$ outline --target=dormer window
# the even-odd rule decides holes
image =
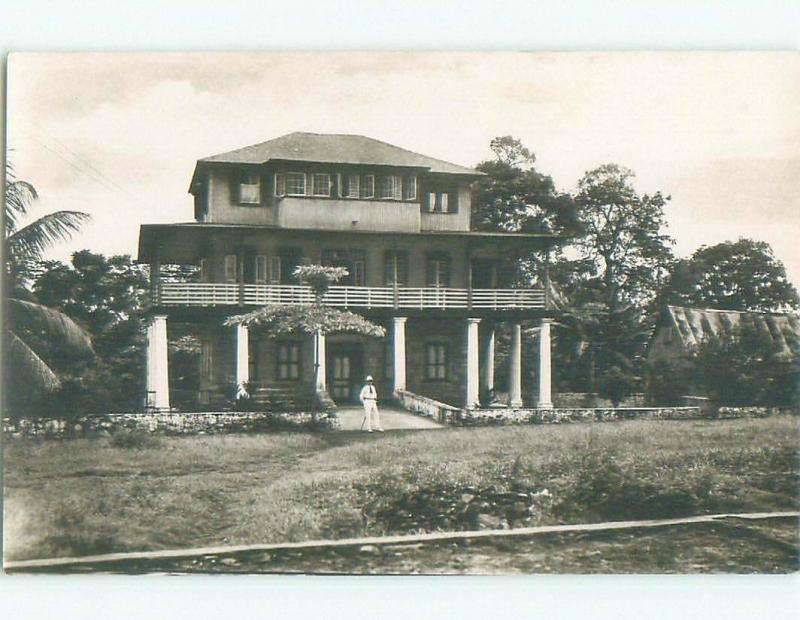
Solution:
[[[239,174],[238,185],[238,202],[242,204],[260,204],[260,179],[257,173],[243,171]]]
[[[285,190],[287,196],[306,196],[306,175],[303,173],[290,172],[285,174]]]
[[[326,173],[315,173],[311,175],[312,179],[312,195],[322,197],[330,197],[331,193],[331,175]]]

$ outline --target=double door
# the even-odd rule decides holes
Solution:
[[[354,403],[358,401],[358,396],[364,379],[363,372],[363,355],[360,345],[342,344],[337,344],[329,347],[329,359],[327,364],[328,372],[327,380],[331,397],[338,403]]]

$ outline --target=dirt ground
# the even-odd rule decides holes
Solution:
[[[439,542],[271,551],[253,551],[166,560],[147,560],[24,572],[201,574],[205,573],[294,574],[371,574],[375,575],[452,574],[543,574],[552,573],[595,574],[787,573],[799,570],[798,522],[791,517],[755,522],[731,519],[721,522],[604,532],[556,534]]]

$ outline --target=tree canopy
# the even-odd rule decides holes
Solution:
[[[691,257],[677,262],[672,268],[661,295],[663,303],[730,310],[778,312],[798,308],[800,301],[796,290],[787,277],[784,265],[775,257],[769,243],[741,238],[735,242],[725,242],[710,246],[703,246],[694,252]]]

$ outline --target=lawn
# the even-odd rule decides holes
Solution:
[[[365,434],[344,433],[163,437],[125,444],[112,438],[7,442],[4,448],[4,539],[6,560],[210,545],[261,543],[425,531],[670,517],[719,512],[794,510],[798,508],[798,418],[775,417],[757,420],[662,422],[638,421],[590,425],[548,425]]]

